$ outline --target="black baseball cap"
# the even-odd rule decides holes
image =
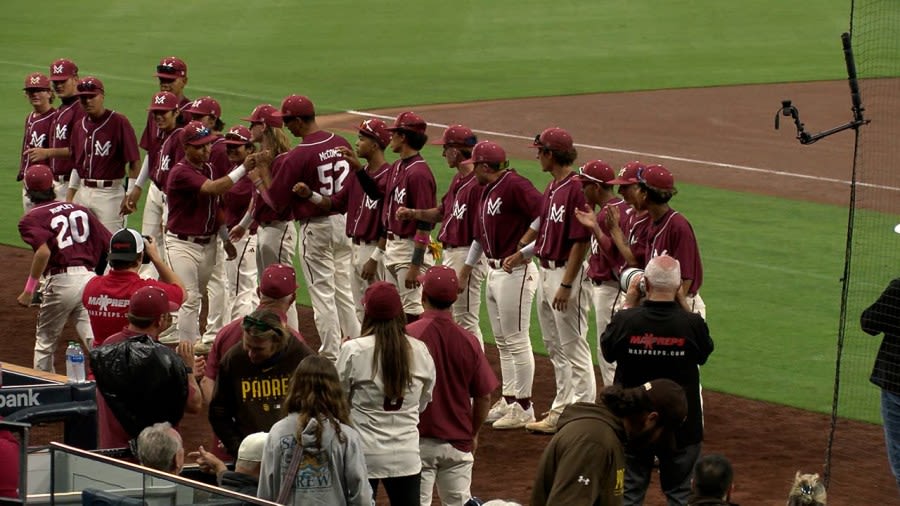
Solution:
[[[144,250],[144,240],[140,233],[132,229],[124,228],[116,232],[112,237],[110,242],[109,259],[113,261],[124,261],[131,262],[135,261]]]

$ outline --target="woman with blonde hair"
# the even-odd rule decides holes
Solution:
[[[362,505],[373,505],[371,488],[366,478],[366,467],[359,433],[351,427],[348,402],[333,364],[326,357],[310,356],[302,361],[293,374],[283,408],[287,416],[271,427],[263,452],[261,464],[258,497],[283,504]]]
[[[379,482],[383,483],[392,506],[418,505],[421,473],[418,429],[419,415],[428,406],[435,380],[434,363],[424,343],[406,334],[405,330],[406,320],[401,300],[396,287],[391,283],[380,281],[369,286],[363,298],[364,316],[362,327],[363,336],[343,343],[338,357],[337,366],[343,385],[349,396],[352,420],[361,434],[370,484],[375,494]]]

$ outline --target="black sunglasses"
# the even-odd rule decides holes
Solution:
[[[253,328],[264,331],[268,330],[272,330],[275,328],[267,322],[253,317],[248,315],[243,318],[242,323],[242,327],[246,330]]]
[[[78,83],[77,87],[78,91],[95,91],[99,89],[99,87],[96,83],[91,81],[86,82]]]
[[[158,73],[175,73],[178,71],[177,70],[174,65],[170,64],[161,64],[156,67]]]

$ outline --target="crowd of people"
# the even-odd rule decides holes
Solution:
[[[703,270],[696,238],[687,219],[668,205],[677,192],[673,174],[664,166],[630,162],[619,171],[600,159],[580,164],[571,134],[559,126],[545,129],[533,140],[537,161],[550,179],[543,193],[511,167],[504,148],[461,125],[449,126],[437,141],[454,178],[440,199],[433,169],[420,152],[428,141],[426,120],[411,111],[398,115],[392,125],[370,118],[358,124],[355,148],[342,137],[319,127],[313,102],[303,95],[288,95],[278,107],[263,103],[226,131],[221,104],[214,97],[185,98],[189,69],[182,59],[166,56],[156,67],[159,91],[151,96],[140,142],[127,117],[107,108],[105,84],[95,77],[81,77],[76,63],[64,58],[26,77],[24,90],[33,110],[27,118],[19,175],[23,183],[22,239],[36,251],[19,304],[39,306],[33,366],[50,372],[62,325],[73,319],[97,380],[101,448],[130,447],[144,465],[177,473],[190,458],[223,486],[287,504],[370,504],[381,485],[392,504],[431,504],[434,489],[444,505],[472,501],[471,474],[482,426],[555,435],[541,458],[532,498],[534,504],[642,504],[655,464],[669,504],[688,504],[692,494],[727,502],[732,471],[723,458],[702,457],[703,424],[700,369],[714,349],[701,296]],[[555,397],[540,418],[531,397],[535,371],[530,324],[533,304],[555,376]],[[312,351],[298,331],[295,264],[301,265],[322,346]],[[183,414],[206,409],[211,427],[209,445],[185,456],[177,428]],[[480,316],[482,290],[500,360],[499,380],[484,357]],[[587,336],[590,308],[596,315],[599,389]],[[145,193],[141,232],[124,227],[124,217],[136,211]],[[627,287],[620,283],[622,271],[644,269]],[[142,367],[122,369],[141,346]],[[160,409],[141,409],[139,399],[160,398]]]

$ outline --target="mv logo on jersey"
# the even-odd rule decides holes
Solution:
[[[171,158],[169,155],[165,155],[161,158],[160,163],[159,170],[162,171],[168,171],[170,167],[170,164]]]
[[[395,191],[394,197],[394,201],[399,204],[405,203],[406,194],[406,190],[404,187],[403,189],[399,189]]]
[[[591,255],[595,255],[599,254],[599,243],[596,238],[592,235],[590,239],[590,245]]]
[[[101,144],[100,141],[95,141],[94,150],[94,155],[101,156],[108,156],[110,152],[111,146],[111,142],[109,140]]]
[[[565,204],[557,207],[555,204],[551,204],[549,219],[552,222],[561,223],[564,221],[565,211]]]
[[[55,130],[55,138],[61,140],[65,140],[67,137],[67,131],[68,125],[61,125],[57,124]]]
[[[46,139],[46,134],[42,134],[38,135],[37,132],[31,132],[31,139],[30,143],[32,147],[39,147],[43,146]]]
[[[452,218],[454,218],[461,221],[464,220],[465,215],[467,208],[467,204],[459,204],[458,202],[454,202],[454,206],[452,212]]]
[[[363,202],[364,207],[368,209],[373,210],[377,209],[378,204],[380,200],[373,200],[367,195],[366,195]]]
[[[488,199],[487,204],[487,215],[494,216],[500,214],[501,210],[502,200],[503,199],[498,197],[497,199]]]

